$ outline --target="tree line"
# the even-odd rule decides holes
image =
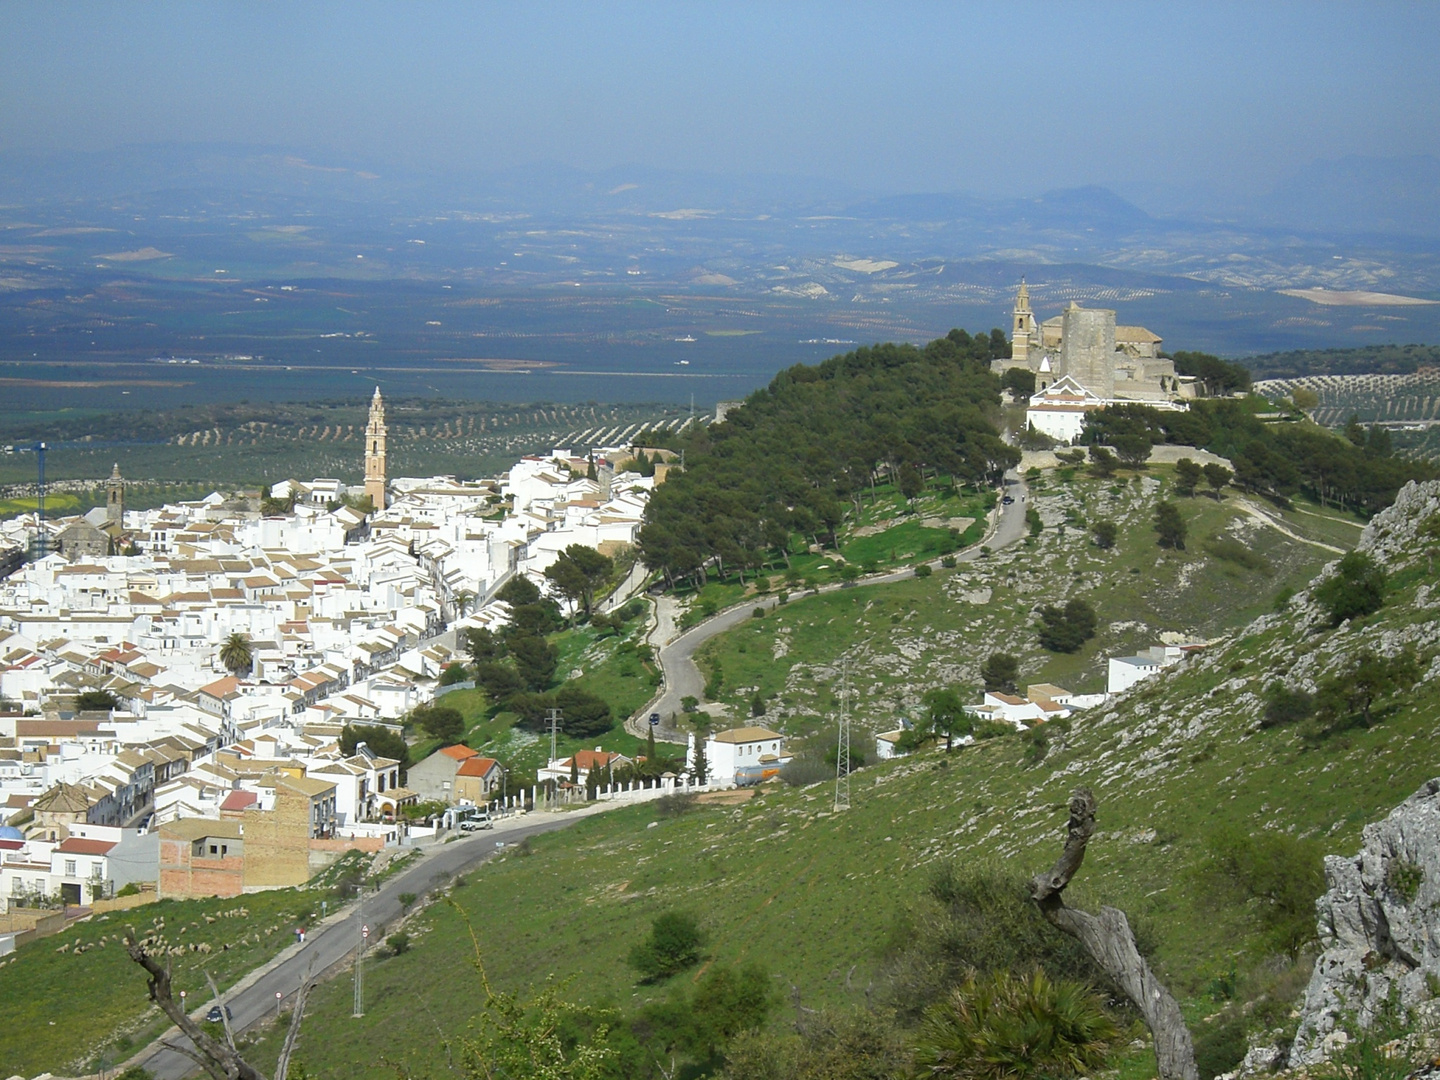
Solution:
[[[683,578],[702,586],[712,573],[749,572],[782,562],[787,565],[796,538],[834,549],[841,524],[880,483],[892,483],[911,499],[931,483],[980,486],[995,483],[1020,455],[1002,441],[992,418],[998,409],[1000,380],[989,371],[990,360],[1011,355],[1009,343],[1000,329],[973,337],[962,329],[920,347],[902,343],[868,346],[815,365],[796,365],[783,371],[720,424],[689,432],[671,444],[685,452],[685,471],[672,474],[653,492],[639,536],[641,557],[673,584]]]
[[[1253,401],[1233,399],[1194,400],[1187,411],[1169,412],[1138,404],[1115,405],[1089,414],[1081,440],[1094,446],[1102,443],[1130,452],[1135,445],[1146,458],[1152,444],[1167,443],[1200,447],[1232,461],[1236,487],[1283,502],[1302,492],[1322,504],[1372,515],[1392,503],[1400,488],[1411,480],[1427,480],[1440,475],[1431,463],[1395,456],[1386,430],[1376,427],[1365,428],[1353,419],[1340,435],[1303,422],[1267,422],[1257,417]]]

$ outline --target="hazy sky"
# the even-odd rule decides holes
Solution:
[[[546,160],[589,169],[632,163],[721,173],[770,172],[831,176],[863,188],[885,191],[1031,192],[1083,183],[1196,185],[1260,189],[1313,158],[1440,153],[1440,3],[1208,3],[693,3],[315,4],[309,3],[63,4],[7,1],[0,9],[0,149],[94,149],[135,142],[192,141],[280,144],[360,163],[492,169]]]

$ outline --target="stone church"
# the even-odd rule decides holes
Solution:
[[[1012,321],[1012,358],[993,361],[992,368],[998,375],[1016,366],[1034,372],[1037,388],[1026,416],[1032,427],[1066,443],[1079,437],[1084,412],[1124,402],[1142,403],[1164,409],[1183,409],[1196,392],[1193,379],[1177,375],[1173,361],[1161,355],[1162,338],[1144,327],[1119,325],[1114,310],[1083,308],[1072,301],[1061,313],[1040,323],[1031,309],[1028,286],[1022,281],[1016,297]]]

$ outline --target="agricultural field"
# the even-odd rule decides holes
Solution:
[[[1153,465],[1144,473],[1102,481],[1073,468],[1055,471],[1030,484],[1031,499],[1041,518],[1042,532],[1015,548],[937,571],[933,577],[796,599],[703,647],[696,659],[734,718],[749,717],[756,692],[766,701],[766,722],[792,735],[813,732],[831,721],[838,703],[840,659],[851,659],[851,710],[858,724],[875,731],[893,730],[904,716],[915,717],[926,689],[956,683],[977,694],[979,666],[992,650],[1013,653],[1020,661],[1022,682],[1052,682],[1078,693],[1104,691],[1107,658],[1159,643],[1162,633],[1189,640],[1208,640],[1266,611],[1283,587],[1297,588],[1359,538],[1359,525],[1342,516],[1299,505],[1286,513],[1234,493],[1221,502],[1204,496],[1176,499],[1190,533],[1184,552],[1159,549],[1152,525],[1154,506],[1171,492],[1173,469]],[[1045,604],[1062,605],[1073,596],[1089,600],[1100,617],[1099,635],[1075,655],[1045,652],[1036,641],[1034,609]],[[1106,552],[1095,546],[1086,528],[1104,517],[1118,524],[1117,546]]]
[[[42,439],[52,444],[46,459],[47,480],[79,497],[88,497],[117,462],[139,497],[149,487],[191,486],[202,494],[228,484],[252,486],[292,477],[304,480],[324,476],[357,483],[363,476],[363,436],[369,400],[307,404],[254,404],[195,406],[166,411],[33,418],[6,431],[12,446],[25,446]],[[387,401],[388,465],[390,476],[455,475],[464,479],[498,475],[522,456],[561,447],[579,450],[619,443],[648,427],[678,428],[690,418],[688,408],[654,405],[518,405],[413,398]],[[15,449],[0,456],[0,483],[13,501],[33,494],[36,465],[33,454]]]
[[[1317,375],[1286,379],[1269,379],[1255,385],[1256,391],[1274,399],[1288,397],[1297,388],[1312,391],[1319,399],[1319,404],[1309,412],[1316,422],[1331,428],[1342,428],[1353,415],[1363,424],[1379,424],[1388,429],[1396,451],[1440,461],[1440,369],[1427,367],[1408,374]]]

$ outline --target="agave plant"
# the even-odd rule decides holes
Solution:
[[[1039,969],[1020,975],[1003,970],[986,975],[971,974],[945,998],[925,1011],[915,1055],[919,1075],[973,1080],[1026,1080],[1033,1077],[1056,1077],[1080,1074],[1099,1064],[1118,1031],[1097,995],[1082,983],[1065,980],[1052,981]]]

